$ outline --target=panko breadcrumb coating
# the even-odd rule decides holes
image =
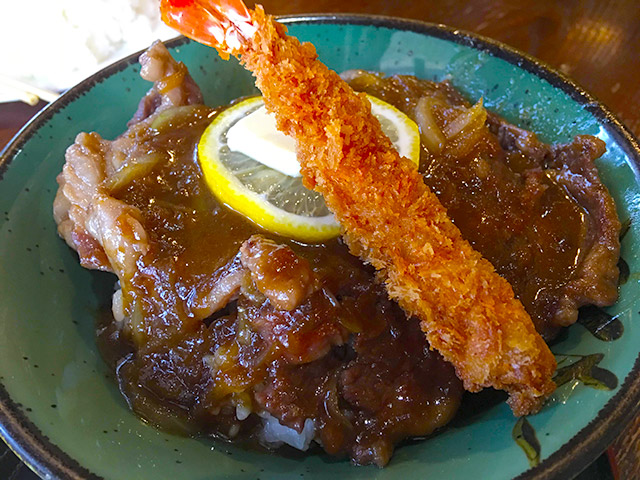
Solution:
[[[448,217],[446,211],[408,159],[400,157],[372,114],[369,102],[363,94],[356,94],[337,74],[318,61],[314,46],[286,35],[286,28],[276,22],[258,6],[251,12],[239,1],[201,4],[192,0],[163,0],[163,19],[188,36],[217,48],[222,55],[234,54],[255,75],[257,87],[263,92],[266,107],[275,114],[279,129],[295,138],[305,185],[321,193],[343,227],[345,239],[353,253],[376,268],[390,295],[408,314],[417,316],[431,345],[453,364],[466,389],[474,392],[489,386],[507,391],[510,396],[508,402],[516,416],[538,411],[544,399],[556,388],[551,378],[556,366],[555,359],[508,283],[496,273],[492,265],[471,247]],[[214,15],[202,14],[205,7]]]

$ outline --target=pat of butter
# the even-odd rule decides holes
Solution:
[[[236,122],[227,132],[227,144],[230,150],[239,152],[263,164],[284,174],[294,177],[300,177],[300,165],[296,156],[294,139],[277,130],[275,118],[263,106]]]

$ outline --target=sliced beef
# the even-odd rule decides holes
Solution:
[[[140,56],[141,74],[142,78],[155,84],[140,102],[137,110],[128,125],[132,125],[147,118],[153,114],[171,107],[203,104],[203,99],[200,89],[191,77],[185,65],[181,62],[175,61],[162,43],[157,41]]]
[[[282,310],[292,310],[299,306],[308,296],[314,288],[314,276],[307,261],[297,256],[289,246],[278,244],[260,235],[255,235],[244,242],[240,250],[242,264],[250,271],[252,280],[256,286],[270,301],[275,308]]]

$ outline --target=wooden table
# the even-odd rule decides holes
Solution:
[[[444,24],[478,33],[504,42],[537,57],[570,76],[610,108],[636,135],[640,136],[640,14],[640,0],[557,0],[450,0],[428,1],[353,0],[349,2],[338,0],[266,0],[262,3],[268,12],[274,14],[314,13],[322,12],[367,13],[397,16]],[[640,479],[640,415],[625,430],[608,451],[615,478],[622,480]],[[0,149],[4,146],[23,124],[45,105],[33,107],[15,103],[0,105]]]

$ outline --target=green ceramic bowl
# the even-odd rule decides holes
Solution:
[[[448,78],[472,100],[484,96],[485,105],[516,124],[534,130],[546,142],[565,142],[581,132],[596,135],[606,142],[609,150],[598,162],[602,177],[616,200],[621,220],[632,219],[621,252],[631,271],[627,283],[621,286],[619,303],[612,308],[615,341],[601,341],[580,324],[571,327],[565,339],[552,347],[564,367],[581,360],[590,374],[564,384],[544,411],[518,424],[505,404],[497,404],[425,441],[401,446],[387,468],[354,467],[347,462],[319,454],[294,458],[245,450],[211,440],[183,438],[159,432],[132,415],[96,348],[93,329],[97,311],[113,281],[111,276],[81,269],[75,255],[57,235],[51,209],[66,148],[80,131],[95,131],[110,139],[122,132],[149,84],[140,79],[136,55],[120,61],[71,89],[29,123],[2,154],[0,170],[0,435],[42,478],[169,479],[308,479],[327,478],[374,479],[571,478],[600,454],[636,411],[640,400],[639,249],[637,238],[640,233],[638,172],[640,155],[637,143],[611,114],[572,82],[530,58],[493,41],[444,27],[409,21],[369,16],[315,16],[283,18],[293,35],[316,44],[321,60],[337,71],[358,68],[415,75],[430,79]],[[187,64],[209,105],[218,105],[254,91],[252,77],[235,62],[222,62],[214,50],[180,38],[168,43],[173,54]],[[541,462],[532,468],[523,448],[523,438],[533,445],[532,434],[537,434]]]

